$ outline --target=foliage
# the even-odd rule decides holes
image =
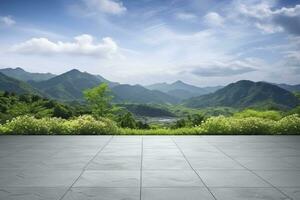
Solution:
[[[136,128],[136,122],[133,116],[130,112],[125,113],[124,115],[120,115],[119,118],[118,122],[120,126],[120,127],[125,128]]]
[[[89,105],[90,105],[92,112],[93,115],[98,117],[99,116],[103,117],[103,116],[107,115],[110,111],[112,106],[111,106],[110,102],[112,98],[111,94],[110,96],[110,91],[107,84],[105,83],[103,83],[98,86],[84,91],[84,96]]]
[[[114,121],[104,118],[100,118],[96,119],[89,115],[85,115],[74,118],[68,120],[59,118],[44,118],[38,119],[32,116],[25,116],[27,115],[17,117],[1,126],[0,124],[0,134],[19,134],[23,135],[32,134],[67,134],[90,135],[122,134],[129,135],[202,135],[249,135],[286,134],[300,134],[300,117],[297,115],[293,115],[287,116],[277,121],[273,120],[254,117],[240,118],[219,116],[209,118],[204,122],[198,126],[192,127],[186,127],[174,129],[167,128],[149,129],[125,128],[118,128]]]
[[[38,119],[32,116],[28,116],[24,115],[26,116],[21,116],[17,117],[12,120],[1,126],[0,132],[9,134],[26,135],[30,134],[31,135],[42,135],[62,134],[95,135],[116,134],[118,133],[118,129],[115,123],[109,119],[103,118],[96,119],[88,115],[80,116],[76,118],[68,120],[63,119],[59,118],[44,118]]]
[[[239,118],[243,118],[254,117],[266,119],[275,120],[280,120],[282,117],[281,113],[278,111],[271,111],[273,110],[265,111],[259,111],[251,109],[247,109],[240,112],[235,113],[234,116],[234,117]]]
[[[130,112],[126,112],[125,114],[121,115],[119,115],[117,121],[119,126],[123,128],[140,129],[148,129],[151,127],[148,124],[141,121],[136,121],[134,117]]]
[[[297,106],[297,107],[291,110],[287,113],[289,115],[296,114],[300,115],[300,106]]]
[[[137,116],[157,117],[174,117],[175,115],[166,108],[163,107],[158,105],[148,104],[119,104],[118,106],[124,107],[130,112]]]
[[[299,92],[294,92],[294,94],[298,99],[300,102],[300,92],[298,91]]]
[[[17,95],[7,92],[3,92],[5,93],[0,93],[0,123],[4,123],[6,121],[18,116],[27,115],[33,116],[37,118],[50,117],[59,117],[67,119],[71,117],[79,114],[77,107],[66,105],[53,100],[46,99],[36,95],[31,95],[27,94]]]
[[[192,115],[188,115],[187,118],[180,119],[176,121],[174,125],[172,127],[173,129],[176,128],[190,127],[199,126],[202,122],[203,124],[204,119],[205,119],[204,115],[198,114],[194,114]]]
[[[89,115],[83,115],[85,116],[80,116],[74,119],[65,122],[64,124],[69,130],[68,134],[88,135],[98,135],[115,134],[118,132],[118,128],[114,122],[108,119],[104,118],[99,118],[95,119],[95,118]]]
[[[273,130],[273,133],[278,134],[300,134],[300,119],[299,115],[295,114],[294,115],[290,115],[283,118],[277,122],[276,123]]]

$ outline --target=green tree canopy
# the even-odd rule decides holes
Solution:
[[[110,103],[113,97],[112,98],[111,92],[107,84],[105,83],[103,83],[98,86],[91,89],[88,89],[83,92],[84,93],[84,97],[90,106],[92,111],[92,114],[97,117],[101,117],[105,116],[110,113],[110,112],[112,108],[111,103]]]

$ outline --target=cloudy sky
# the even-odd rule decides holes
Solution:
[[[293,84],[300,83],[300,0],[53,0],[49,1],[33,0],[0,0],[0,68],[9,67],[20,67],[33,72],[50,72],[58,74],[74,68],[103,76],[111,80],[123,83],[132,83],[149,84],[157,82],[171,82],[179,79],[189,83],[201,86],[220,85],[243,79],[270,81],[279,83],[283,82]]]

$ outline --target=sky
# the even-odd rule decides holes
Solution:
[[[49,1],[33,0],[0,0],[0,68],[13,67],[20,67],[31,72],[48,72],[59,74],[74,68],[94,74],[99,74],[110,80],[125,83],[146,85],[159,82],[173,82],[177,80],[200,86],[225,85],[229,83],[244,79],[256,81],[265,81],[277,83],[300,84],[300,0],[53,0]]]

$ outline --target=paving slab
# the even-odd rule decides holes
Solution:
[[[0,200],[125,200],[192,200],[196,199],[217,200],[267,200],[300,199],[300,136],[294,136],[0,136]]]

